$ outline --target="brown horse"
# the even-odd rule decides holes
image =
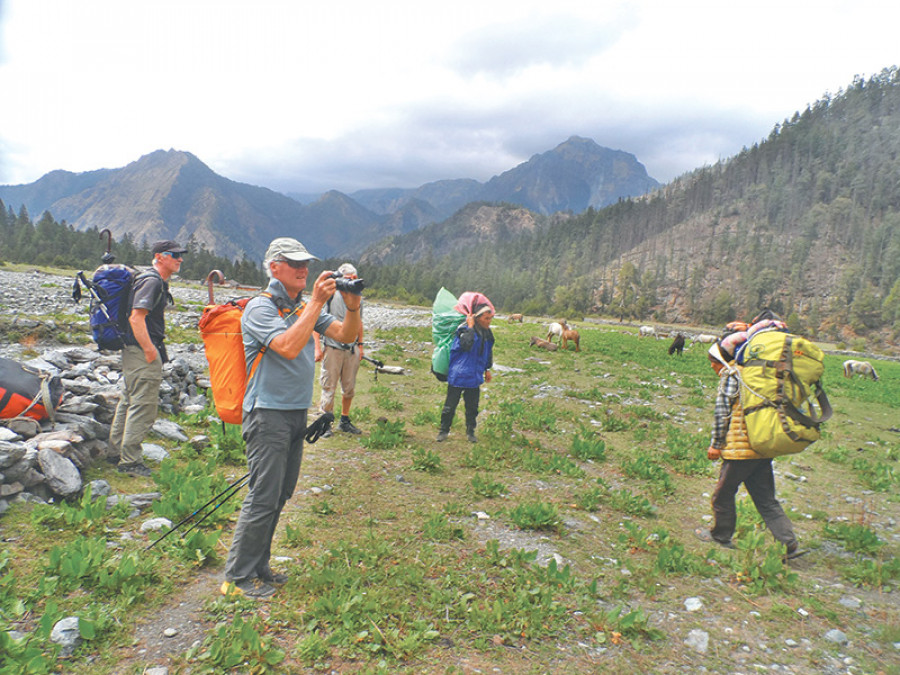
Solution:
[[[574,342],[576,352],[580,352],[580,337],[578,331],[574,329],[566,329],[562,331],[561,340],[561,349],[566,350],[568,341]]]

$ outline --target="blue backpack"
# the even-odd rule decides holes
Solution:
[[[82,272],[78,272],[73,291],[73,299],[77,302],[81,297],[79,282],[88,290],[91,298],[89,312],[92,337],[100,349],[113,350],[121,350],[124,345],[124,337],[129,331],[128,322],[130,311],[131,293],[135,280],[156,273],[152,271],[137,274],[132,267],[116,264],[104,264],[97,268],[91,280],[87,279]]]

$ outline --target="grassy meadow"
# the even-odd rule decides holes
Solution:
[[[125,477],[104,464],[89,469],[86,479],[105,478],[120,492],[162,492],[152,511],[133,519],[122,505],[107,511],[104,499],[59,506],[17,504],[1,518],[0,593],[3,625],[30,633],[26,641],[0,636],[0,673],[45,672],[140,673],[146,665],[167,663],[170,673],[272,672],[347,673],[660,673],[711,672],[900,672],[900,529],[900,363],[876,361],[880,382],[843,378],[839,356],[827,356],[824,382],[835,411],[822,440],[801,454],[776,460],[777,491],[808,555],[786,564],[742,488],[734,551],[713,547],[694,538],[693,529],[707,525],[718,465],[706,459],[716,382],[702,344],[668,357],[668,341],[637,337],[636,327],[579,322],[582,351],[546,352],[529,347],[529,336],[547,334],[539,318],[513,325],[497,319],[494,381],[483,387],[476,445],[465,441],[462,402],[447,442],[434,442],[445,389],[430,373],[430,328],[370,331],[368,355],[409,370],[409,376],[374,375],[370,363],[361,365],[352,417],[363,436],[338,433],[307,448],[298,489],[283,514],[274,543],[275,567],[291,577],[271,601],[226,600],[216,593],[242,492],[184,538],[174,535],[149,551],[139,524],[155,514],[181,520],[245,472],[237,428],[222,429],[205,414],[175,418],[190,434],[209,434],[214,444],[200,455],[188,446],[176,448],[151,479]],[[152,621],[201,583],[206,631],[199,646],[164,660],[141,654],[135,626]],[[51,659],[47,634],[55,619],[79,615],[84,643],[68,661]],[[844,632],[846,644],[825,638],[833,628]]]

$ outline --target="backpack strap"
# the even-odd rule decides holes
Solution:
[[[279,301],[274,297],[272,293],[265,291],[260,294],[260,297],[264,297],[270,299],[275,306],[279,314],[283,319],[292,314],[300,315],[305,307],[305,303],[302,303],[292,310],[280,305]],[[248,372],[248,383],[255,373],[257,368],[264,353],[268,352],[268,346],[262,345],[259,350],[251,365]]]

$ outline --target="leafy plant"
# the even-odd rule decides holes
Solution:
[[[606,443],[591,430],[586,427],[582,426],[577,434],[573,435],[571,447],[571,454],[576,458],[583,461],[587,460],[601,462],[606,460]]]
[[[368,436],[362,438],[360,442],[364,447],[371,449],[387,449],[392,448],[402,443],[405,433],[403,420],[397,420],[393,422],[380,418]]]
[[[265,635],[265,626],[261,618],[252,614],[246,618],[238,612],[230,622],[219,625],[214,634],[206,639],[201,646],[191,648],[186,655],[188,660],[196,664],[192,672],[219,673],[236,668],[244,664],[253,664],[253,672],[258,673],[277,672],[277,667],[285,658],[284,651],[276,647],[271,636]]]
[[[508,512],[512,522],[522,529],[547,530],[559,532],[563,529],[558,509],[555,505],[542,502],[529,502],[515,507]]]
[[[831,539],[840,541],[848,551],[870,554],[876,554],[884,544],[872,529],[859,523],[838,523],[832,524],[826,523],[823,528],[825,536]]]
[[[497,497],[504,493],[507,489],[505,485],[497,481],[495,481],[484,475],[476,473],[471,480],[470,484],[474,492],[482,497],[491,498]]]
[[[441,457],[434,452],[425,448],[417,448],[412,452],[413,468],[416,470],[431,473],[437,473],[442,471]]]
[[[451,525],[445,514],[437,513],[430,516],[426,521],[423,530],[423,534],[425,538],[435,541],[448,541],[456,539],[463,539],[465,535],[464,530],[460,527]]]

